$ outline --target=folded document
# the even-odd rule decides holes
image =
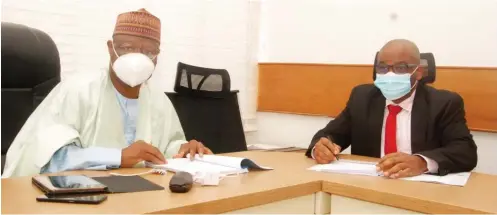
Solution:
[[[380,173],[376,172],[376,163],[370,162],[365,162],[346,160],[340,160],[327,164],[322,164],[313,166],[309,168],[309,170],[325,172],[341,173],[346,174],[353,174],[373,176],[382,176]],[[440,176],[425,174],[413,177],[401,178],[403,180],[417,181],[426,182],[436,183],[459,186],[464,186],[467,182],[470,176],[471,172],[464,172],[462,173],[457,173],[449,174],[445,176]]]
[[[193,174],[201,172],[206,173],[218,173],[227,175],[243,173],[249,170],[270,170],[273,168],[261,166],[249,159],[244,158],[224,156],[214,155],[203,155],[201,158],[197,153],[193,161],[188,158],[182,158],[168,159],[167,164],[159,165],[149,163],[145,164],[149,167],[163,169],[174,172],[184,171]]]

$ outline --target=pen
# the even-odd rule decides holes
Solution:
[[[336,154],[333,152],[332,152],[334,155],[337,161],[339,161],[339,158],[338,153]],[[329,137],[331,136],[326,136],[326,138],[331,142],[329,143],[334,144],[331,138]],[[331,152],[331,149],[330,150]]]

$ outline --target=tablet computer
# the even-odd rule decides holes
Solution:
[[[43,191],[47,195],[67,194],[80,193],[102,193],[107,192],[107,186],[87,176],[83,175],[71,175],[69,176],[36,176],[32,178],[32,182]]]

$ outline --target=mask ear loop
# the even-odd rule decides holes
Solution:
[[[412,89],[413,89],[417,86],[418,82],[417,78],[415,84],[411,87],[410,91],[412,91]],[[417,71],[419,67],[419,64],[413,72],[412,72],[410,76],[412,76],[416,71],[417,73]]]
[[[113,50],[115,54],[117,57],[118,59],[120,57],[117,53],[115,49],[115,48],[113,43]]]
[[[114,53],[118,59],[120,57],[117,53],[115,49],[115,45],[114,44],[112,40],[112,46]],[[111,67],[113,67],[113,63],[111,60],[110,65],[111,63]]]

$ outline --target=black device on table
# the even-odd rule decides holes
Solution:
[[[107,186],[87,176],[82,175],[60,176],[50,176],[40,175],[32,178],[32,182],[44,192],[48,196],[60,195],[67,194],[102,193],[107,193]]]
[[[136,192],[158,190],[163,190],[164,187],[151,182],[139,176],[112,176],[96,177],[92,178],[84,175],[56,176],[49,176],[41,175],[32,177],[32,182],[46,194],[37,198],[38,201],[60,202],[77,203],[97,204],[107,199],[106,195],[99,195],[97,194],[110,193],[121,193]]]
[[[193,177],[190,173],[184,172],[177,172],[171,179],[169,185],[170,190],[175,193],[185,193],[189,191],[192,188],[193,184]]]
[[[37,201],[44,202],[76,203],[85,204],[99,204],[107,199],[107,195],[98,194],[107,192],[107,186],[89,177],[82,175],[60,176],[46,176],[40,175],[32,178],[32,183],[42,190],[46,194],[36,198]]]
[[[98,195],[55,195],[51,196],[43,195],[36,198],[37,201],[44,202],[50,202],[69,203],[90,204],[98,204],[106,200],[108,196],[104,195],[100,195],[102,194]]]

